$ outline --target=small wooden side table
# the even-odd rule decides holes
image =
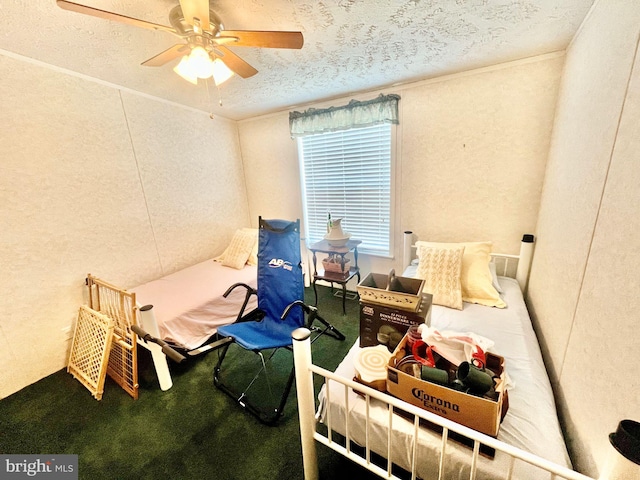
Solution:
[[[360,273],[358,265],[358,246],[362,240],[349,239],[345,246],[338,247],[330,245],[326,239],[313,244],[309,248],[313,255],[313,263],[314,269],[313,280],[313,284],[315,299],[315,305],[317,306],[318,297],[315,283],[319,280],[330,282],[332,287],[334,283],[338,284],[342,286],[343,302],[343,314],[346,314],[346,284],[353,278],[357,276],[358,284],[360,281]],[[327,254],[331,256],[338,256],[341,260],[342,270],[344,270],[345,257],[349,252],[353,252],[354,260],[354,265],[349,267],[348,271],[338,272],[324,270],[326,269],[317,270],[317,252]]]

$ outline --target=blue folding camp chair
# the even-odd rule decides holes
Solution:
[[[294,380],[294,373],[292,357],[287,362],[290,366],[290,371],[277,406],[259,406],[249,398],[248,391],[260,376],[265,376],[268,390],[272,394],[267,365],[274,357],[277,352],[283,349],[292,350],[292,331],[304,325],[315,333],[314,340],[325,333],[339,340],[344,340],[344,336],[328,322],[318,315],[317,308],[304,304],[304,286],[300,248],[300,220],[294,222],[283,220],[265,220],[259,217],[259,235],[257,291],[253,291],[258,297],[258,308],[245,315],[237,322],[218,328],[218,334],[230,340],[219,352],[219,359],[214,371],[214,385],[236,400],[238,404],[254,415],[264,423],[273,424],[281,416]],[[222,381],[222,365],[228,350],[233,343],[258,355],[260,359],[259,370],[240,394]],[[252,290],[247,284],[233,284],[224,295],[228,295],[234,288],[243,287]],[[314,326],[315,321],[321,322],[322,327]],[[269,355],[265,358],[264,351],[268,351]]]

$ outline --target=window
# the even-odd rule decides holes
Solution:
[[[306,235],[308,244],[322,239],[327,232],[328,213],[334,218],[343,218],[342,227],[355,238],[363,241],[358,250],[366,253],[384,256],[390,256],[391,210],[391,143],[392,125],[388,123],[298,137],[299,155],[301,166]]]
[[[366,101],[352,100],[346,105],[321,109],[310,108],[303,112],[290,112],[289,119],[292,138],[297,138],[301,170],[306,234],[309,244],[321,240],[327,232],[328,214],[335,218],[343,218],[344,230],[361,241],[359,250],[366,253],[383,256],[391,256],[391,163],[392,125],[398,125],[400,96],[395,94],[382,95]]]

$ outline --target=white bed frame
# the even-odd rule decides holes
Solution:
[[[183,354],[173,349],[172,346],[163,341],[158,323],[154,313],[154,306],[149,304],[142,305],[137,301],[136,292],[131,292],[97,278],[90,274],[87,276],[93,278],[88,294],[90,299],[101,297],[97,293],[98,286],[93,282],[97,282],[102,290],[110,293],[105,296],[103,307],[98,299],[93,307],[114,319],[129,319],[127,325],[122,327],[136,340],[136,344],[141,346],[150,352],[160,387],[163,392],[172,388],[173,384],[167,355],[177,364],[188,359]],[[184,352],[189,357],[197,356],[221,347],[230,342],[230,338],[214,340]],[[137,398],[137,371],[133,380],[134,385],[130,385],[131,389],[135,390],[134,398]],[[245,297],[245,301],[239,313],[243,312],[247,304],[248,297]],[[120,299],[124,296],[130,298],[131,302],[125,302]],[[110,300],[114,304],[109,304]]]
[[[442,427],[442,439],[439,461],[439,479],[443,479],[447,460],[447,447],[449,432],[454,432],[470,439],[473,443],[473,452],[470,459],[470,479],[475,480],[481,444],[511,456],[510,467],[504,478],[511,479],[516,462],[526,462],[548,472],[550,479],[562,478],[572,480],[594,480],[589,477],[456,423],[384,393],[335,374],[312,363],[310,339],[310,332],[302,327],[293,333],[293,348],[296,376],[296,383],[305,480],[315,480],[319,478],[315,440],[383,478],[401,480],[392,470],[393,463],[391,434],[395,410],[406,412],[413,417],[413,450],[411,454],[411,478],[416,479],[417,452],[416,446],[421,420],[431,422]],[[325,382],[336,382],[344,386],[347,412],[349,408],[347,392],[351,389],[362,394],[366,403],[366,439],[362,454],[352,449],[349,440],[349,415],[346,416],[345,433],[345,444],[334,439],[329,408],[325,422],[327,435],[317,430],[317,423],[314,384],[314,374],[322,377]],[[386,469],[372,462],[369,441],[369,411],[371,399],[375,399],[387,405],[388,411],[389,430]],[[513,263],[517,262],[515,276],[522,290],[526,289],[533,250],[533,237],[524,236],[519,255],[494,254],[493,259],[499,268],[498,274],[503,275],[514,271]],[[404,261],[407,266],[413,257],[412,232],[405,232],[405,249]],[[330,388],[326,392],[328,403]]]
[[[160,387],[162,391],[169,390],[173,385],[168,363],[167,354],[178,364],[188,359],[180,353],[174,350],[165,342],[161,340],[161,336],[158,324],[153,311],[153,305],[147,305],[141,306],[137,303],[137,308],[139,315],[139,319],[142,329],[133,329],[137,335],[138,344],[150,351]],[[223,338],[205,344],[195,349],[185,351],[189,357],[196,356],[221,347],[232,341],[227,338]],[[145,334],[149,334],[148,338]]]

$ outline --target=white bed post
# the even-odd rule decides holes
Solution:
[[[305,328],[298,328],[292,333],[293,343],[293,350],[297,390],[298,406],[305,480],[318,480],[319,476],[316,449],[314,437],[315,429],[315,409],[313,379],[313,374],[309,369],[312,363],[310,338],[311,332]]]
[[[413,255],[412,253],[413,233],[412,231],[404,231],[403,246],[403,260],[402,271],[411,264],[412,259]]]
[[[172,387],[172,381],[166,356],[159,345],[149,342],[138,342],[143,346],[148,349],[151,353],[161,390],[166,391]],[[159,330],[153,311],[153,305],[146,305],[139,308],[141,327],[152,336],[156,338],[161,338]]]
[[[519,259],[516,274],[516,279],[518,282],[523,293],[525,293],[527,286],[532,259],[534,246],[534,236],[530,234],[525,234],[522,239]]]

